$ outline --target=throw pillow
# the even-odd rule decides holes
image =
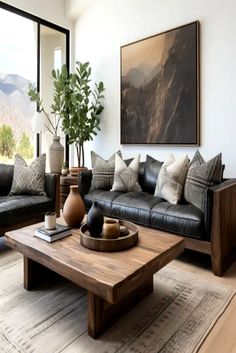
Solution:
[[[92,174],[93,175],[90,190],[102,189],[103,190],[110,190],[113,184],[114,179],[115,161],[115,155],[117,154],[113,154],[107,161],[93,151],[91,151]],[[121,157],[121,150],[116,153]]]
[[[192,160],[187,174],[185,186],[184,191],[184,197],[186,201],[192,204],[203,211],[204,209],[204,204],[205,192],[207,187],[221,182],[223,168],[222,167],[221,153],[217,155],[213,158],[207,162],[205,162],[201,155],[197,150]]]
[[[161,168],[157,182],[155,191],[154,195],[162,198],[166,200],[170,203],[176,205],[180,200],[182,196],[184,185],[189,164],[189,160],[187,155],[177,160],[176,160],[172,154],[170,154],[163,164]]]
[[[158,177],[161,167],[163,164],[163,162],[161,162],[148,155],[146,157],[146,161],[145,165],[143,181],[143,190],[149,193],[154,194],[157,181]]]
[[[140,159],[140,155],[138,155],[132,160],[128,166],[126,164],[124,160],[117,154],[116,153],[115,160],[115,168],[114,181],[111,192],[112,191],[120,191],[124,192],[137,191],[141,191],[141,187],[138,183],[138,175]]]
[[[22,194],[41,195],[46,195],[44,190],[45,176],[46,154],[43,154],[36,159],[28,166],[24,159],[20,155],[16,155],[15,158],[13,177],[13,180],[11,188],[10,195]]]

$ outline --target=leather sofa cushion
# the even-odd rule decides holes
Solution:
[[[204,216],[201,210],[190,204],[186,204],[172,205],[161,198],[149,194],[145,192],[133,192],[125,193],[100,190],[95,190],[85,195],[84,201],[87,209],[91,207],[93,202],[97,201],[104,211],[104,215],[111,217],[128,220],[137,224],[148,226],[177,234],[191,237],[204,239],[206,238],[204,222]]]
[[[161,203],[154,205],[150,213],[150,226],[156,228],[171,232],[178,234],[200,239],[205,237],[204,215],[201,210],[194,206],[189,204],[185,204],[173,205],[167,202],[161,202]]]
[[[93,203],[93,202],[97,201],[102,208],[105,215],[111,216],[112,204],[113,200],[118,197],[121,193],[122,192],[113,191],[97,190],[93,190],[84,196],[84,200],[85,208],[89,210]]]
[[[46,173],[45,176],[45,188],[46,196],[54,200],[56,199],[57,193],[57,189],[56,187],[57,183],[57,179],[58,175],[56,174],[50,173]]]
[[[20,222],[24,220],[30,219],[31,217],[43,215],[46,212],[54,210],[54,201],[46,196],[26,195],[17,195],[13,196],[0,196],[0,226],[6,226],[11,224]]]
[[[149,226],[150,211],[155,204],[163,200],[148,193],[142,192],[130,192],[128,193],[124,193],[119,196],[113,201],[112,208],[112,216],[117,218],[126,219],[142,225]]]
[[[143,183],[143,190],[150,193],[150,194],[154,195],[154,193],[156,186],[158,176],[163,162],[161,162],[148,155],[146,157],[146,162],[144,170]]]

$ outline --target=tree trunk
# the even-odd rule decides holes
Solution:
[[[79,167],[84,167],[84,145],[82,144],[78,144],[80,145],[76,145],[77,156],[78,162],[78,167],[81,168]]]
[[[80,146],[76,145],[77,156],[78,166],[79,168],[80,166],[81,155],[80,152]]]
[[[82,157],[82,167],[84,167],[84,146],[82,143],[81,147]]]

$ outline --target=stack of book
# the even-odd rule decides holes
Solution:
[[[44,226],[36,229],[34,232],[34,234],[35,236],[40,238],[49,242],[52,242],[59,239],[63,238],[72,234],[72,228],[64,225],[58,224],[56,224],[56,228],[51,230],[46,229]]]

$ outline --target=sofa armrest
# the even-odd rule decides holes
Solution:
[[[45,189],[46,195],[50,198],[54,200],[55,208],[55,213],[56,211],[58,218],[60,215],[60,181],[59,176],[58,174],[46,173],[45,176]]]
[[[219,276],[222,276],[227,267],[233,262],[236,257],[236,187],[236,179],[229,179],[220,184],[214,186],[209,189],[213,192],[212,220],[211,233],[211,242],[212,264],[214,273]]]
[[[91,186],[92,176],[92,170],[84,170],[86,171],[81,171],[79,175],[78,183],[80,194],[83,200],[84,200],[84,196],[88,193]]]
[[[12,182],[13,178],[13,174],[14,166],[1,163],[0,164],[0,195],[8,195],[11,189]]]
[[[212,220],[213,202],[213,198],[214,192],[230,185],[234,182],[234,179],[225,179],[219,184],[217,184],[213,186],[207,187],[205,192],[204,209],[204,220],[206,235],[206,239],[207,241],[211,241],[211,232]]]
[[[225,179],[225,180],[220,183],[221,184],[216,184],[208,188],[214,192],[216,191],[220,191],[229,187],[230,187],[236,183],[236,179]]]

